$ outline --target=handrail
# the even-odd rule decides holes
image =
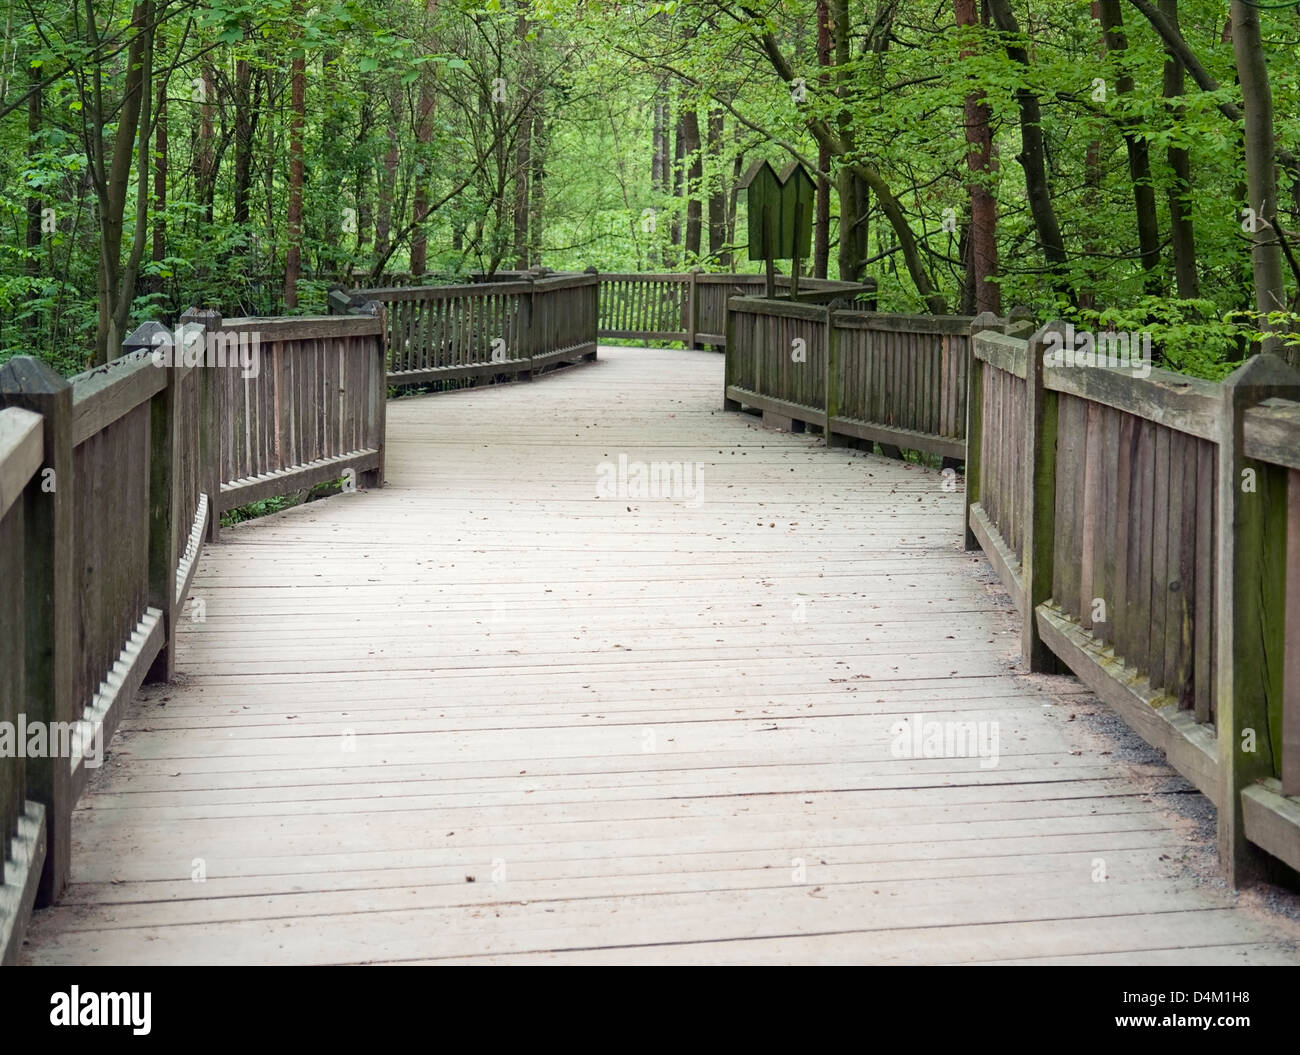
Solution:
[[[1300,869],[1300,526],[1300,374],[1272,356],[1256,356],[1221,384],[1174,374],[1131,352],[1139,335],[1090,334],[1088,346],[1110,349],[1103,359],[1058,355],[1076,336],[1058,323],[1027,340],[1006,335],[1004,320],[892,316],[835,312],[738,296],[729,301],[725,407],[762,410],[765,423],[794,430],[821,428],[830,444],[843,435],[965,460],[966,547],[983,550],[1022,614],[1021,657],[1032,672],[1069,668],[1218,806],[1221,863],[1231,881],[1255,867],[1261,850]],[[845,348],[850,334],[874,334],[863,347]]]

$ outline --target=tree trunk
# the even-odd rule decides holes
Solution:
[[[1260,28],[1258,10],[1243,0],[1231,0],[1232,37],[1235,60],[1243,97],[1245,124],[1245,151],[1249,206],[1254,218],[1252,265],[1255,288],[1256,309],[1261,314],[1288,309],[1281,248],[1277,235],[1277,193],[1274,166],[1274,141],[1271,92]],[[1264,350],[1282,352],[1280,339],[1272,335],[1264,341]],[[1260,328],[1267,331],[1275,328],[1261,317]]]
[[[837,176],[837,190],[840,203],[839,244],[838,262],[840,279],[846,281],[860,281],[864,271],[868,240],[869,190],[856,167],[844,166]],[[851,156],[854,150],[853,116],[849,103],[848,65],[851,58],[851,18],[848,0],[830,0],[828,11],[830,32],[836,68],[836,94],[841,100],[837,121],[839,137],[845,155]]]
[[[693,265],[700,257],[702,238],[702,208],[700,189],[703,173],[700,130],[697,111],[692,105],[685,108],[682,117],[686,170],[683,190],[686,197],[686,213],[685,246],[687,262]]]
[[[548,140],[548,134],[544,109],[536,98],[531,139],[531,169],[529,193],[529,230],[528,255],[532,266],[539,266],[543,263],[542,252],[545,223],[545,168]]]
[[[682,200],[684,196],[685,173],[684,169],[685,147],[685,129],[684,114],[681,109],[680,100],[677,100],[673,142],[672,175],[672,194],[675,199],[671,223],[671,241],[673,248],[673,256],[668,266],[677,267],[681,258],[682,236]]]
[[[388,257],[391,246],[392,210],[397,187],[397,179],[400,160],[400,138],[403,95],[399,90],[394,90],[390,98],[389,117],[387,128],[388,146],[379,175],[379,183],[375,238],[376,260]]]
[[[1167,151],[1167,160],[1173,176],[1168,193],[1171,241],[1178,298],[1195,299],[1199,297],[1199,279],[1197,270],[1194,228],[1191,209],[1190,159],[1186,149],[1170,145]],[[1173,102],[1184,94],[1184,64],[1173,49],[1166,45],[1166,59],[1163,71],[1163,96],[1171,103],[1173,120],[1182,121],[1185,107]],[[1159,8],[1174,28],[1178,28],[1177,0],[1159,0]]]
[[[1133,193],[1141,265],[1145,273],[1144,287],[1147,293],[1154,295],[1162,293],[1158,270],[1160,255],[1159,225],[1154,186],[1151,176],[1148,145],[1141,134],[1140,122],[1127,117],[1120,124],[1126,144],[1130,177]],[[1106,48],[1115,56],[1120,69],[1116,84],[1116,90],[1121,102],[1134,91],[1134,80],[1127,68],[1127,39],[1123,27],[1120,0],[1099,0]]]
[[[284,297],[286,308],[293,309],[298,306],[297,285],[301,271],[303,220],[303,187],[304,171],[303,138],[305,118],[305,90],[306,70],[305,55],[300,50],[291,61],[291,95],[289,125],[289,175],[287,225],[286,271]],[[300,25],[303,14],[303,0],[293,0],[292,17],[295,24]],[[293,45],[297,49],[305,48],[305,42],[300,36]]]
[[[199,203],[203,219],[208,225],[213,222],[215,196],[216,168],[213,95],[215,91],[215,75],[210,57],[205,57],[201,65],[199,141],[196,147],[195,172],[195,200]]]
[[[165,79],[158,86],[156,97],[156,110],[154,164],[152,258],[153,264],[161,264],[167,256],[167,219],[169,152],[167,83]],[[159,275],[151,284],[152,291],[161,292],[163,284]]]
[[[816,183],[816,197],[813,248],[813,277],[827,278],[829,261],[831,180],[826,176],[818,175]],[[832,43],[831,39],[830,16],[826,0],[816,0],[817,34],[816,48],[818,64],[821,69],[819,76],[819,86],[824,92],[832,86],[827,69],[831,64]],[[831,154],[826,144],[818,143],[818,168],[823,173],[829,173],[831,165]]]
[[[1047,173],[1041,109],[1038,98],[1030,88],[1019,88],[1016,93],[1020,119],[1022,146],[1018,160],[1024,172],[1029,206],[1040,246],[1050,269],[1056,272],[1056,288],[1067,295],[1073,304],[1077,296],[1064,275],[1068,259],[1051,195]],[[1012,11],[1010,0],[988,0],[990,11],[998,28],[1009,37],[1004,45],[1008,57],[1028,71],[1029,59],[1026,48],[1013,40],[1022,33]]]
[[[730,254],[727,235],[727,189],[719,164],[723,153],[726,131],[724,110],[712,106],[708,112],[706,123],[706,136],[710,178],[708,194],[708,229],[709,255],[711,260],[722,266],[730,267]]]
[[[27,157],[29,167],[35,172],[38,167],[37,158],[41,149],[41,134],[43,122],[43,108],[42,69],[37,66],[29,66],[28,126]],[[25,269],[28,276],[36,276],[42,273],[42,256],[44,217],[42,198],[35,193],[29,193],[26,199],[26,224],[25,239],[27,254]],[[32,326],[40,325],[33,314]]]
[[[252,66],[247,59],[239,58],[236,63],[234,94],[234,144],[235,148],[233,202],[233,217],[235,225],[244,226],[249,224],[252,177],[252,164],[254,140],[257,118],[258,100],[254,99]],[[262,75],[258,73],[258,82],[260,86]]]
[[[981,99],[980,95],[972,92],[966,95],[963,106],[968,168],[972,177],[969,187],[971,218],[969,233],[970,283],[973,287],[973,303],[976,314],[987,311],[1001,315],[1000,288],[996,281],[998,266],[996,202],[991,189],[994,166],[989,107]],[[958,27],[973,27],[980,24],[974,0],[955,0],[955,19]],[[974,48],[961,51],[961,58],[965,59],[975,54]]]
[[[152,0],[140,0],[133,9],[123,100],[118,111],[111,163],[105,166],[104,152],[108,116],[97,83],[93,95],[89,150],[99,212],[98,320],[95,361],[102,364],[118,352],[134,295],[136,271],[143,251],[143,231],[140,220],[142,204],[147,219],[148,129],[152,79]],[[133,157],[138,154],[140,160],[137,217],[137,236],[125,267],[121,259],[125,207],[131,181]],[[97,28],[88,27],[98,44]]]

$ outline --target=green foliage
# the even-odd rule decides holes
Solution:
[[[1018,10],[1029,67],[1008,58],[1004,39],[986,25],[957,30],[951,5],[850,4],[844,62],[819,62],[816,2],[537,0],[512,4],[489,0],[155,0],[154,103],[166,100],[166,148],[155,125],[145,174],[132,153],[124,210],[125,246],[132,240],[141,185],[146,246],[131,305],[131,322],[172,318],[191,304],[218,308],[227,316],[284,312],[293,60],[305,63],[303,272],[295,312],[323,312],[329,286],[386,282],[425,252],[425,272],[452,277],[530,265],[609,271],[759,268],[747,255],[745,204],[735,196],[737,176],[754,159],[801,160],[834,181],[851,166],[870,167],[894,195],[928,281],[950,311],[969,310],[970,185],[980,182],[996,199],[1002,306],[1023,305],[1039,319],[1152,332],[1163,365],[1207,377],[1221,376],[1259,340],[1248,237],[1243,231],[1242,129],[1218,108],[1241,103],[1231,46],[1221,43],[1222,5],[1184,0],[1178,14],[1187,40],[1219,88],[1204,92],[1189,78],[1177,105],[1163,98],[1165,45],[1134,7],[1124,5],[1127,49],[1104,48],[1087,5],[1057,1]],[[132,29],[130,3],[9,0],[6,21],[13,62],[0,86],[0,357],[32,351],[69,373],[87,366],[95,340],[101,268],[94,149],[114,149]],[[1045,262],[1020,163],[1019,91],[1041,100],[1048,183],[1069,258],[1057,281]],[[868,196],[866,272],[879,280],[881,310],[926,311],[896,226],[876,192]],[[1289,11],[1263,11],[1279,144],[1300,139],[1300,59]],[[1171,148],[1188,150],[1199,297],[1178,299],[1170,245]],[[1127,137],[1148,149],[1162,245],[1154,271],[1141,267]],[[963,106],[970,96],[988,104],[998,164],[985,174],[969,171]],[[1282,170],[1282,229],[1298,229],[1294,177]],[[692,112],[699,123],[698,176],[678,153]],[[839,199],[830,196],[829,275],[837,278]],[[29,69],[40,78],[40,112],[29,130]],[[110,104],[102,128],[88,111],[97,84]],[[698,202],[699,247],[687,245],[690,199]],[[840,145],[828,153],[811,130],[819,122]],[[46,218],[29,250],[29,214]],[[773,53],[789,64],[793,82],[778,74]],[[1134,80],[1131,93],[1117,90],[1122,73]],[[1289,310],[1273,324],[1295,330]]]

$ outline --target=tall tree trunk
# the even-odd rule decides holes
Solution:
[[[1084,167],[1083,214],[1097,221],[1103,216],[1101,204],[1101,193],[1103,178],[1101,163],[1101,141],[1094,137],[1089,142],[1085,152]],[[1088,287],[1078,290],[1078,303],[1081,308],[1096,308],[1095,271],[1091,261],[1103,251],[1100,238],[1094,233],[1098,228],[1094,226],[1085,235],[1083,240],[1088,272]],[[1100,26],[1102,22],[1100,0],[1090,0],[1090,17]],[[1104,61],[1106,51],[1104,30],[1098,37],[1098,61]]]
[[[1162,292],[1158,271],[1160,256],[1159,225],[1154,186],[1151,175],[1148,146],[1141,133],[1140,121],[1125,117],[1121,126],[1127,150],[1130,179],[1132,186],[1141,265],[1145,272],[1144,287],[1149,294],[1157,295]],[[1123,26],[1120,0],[1100,0],[1102,23],[1107,50],[1115,57],[1120,71],[1117,77],[1116,90],[1121,103],[1134,92],[1134,79],[1128,71],[1127,40]]]
[[[1018,159],[1024,172],[1030,210],[1041,249],[1050,269],[1056,272],[1055,287],[1075,302],[1076,294],[1070,287],[1064,272],[1069,259],[1053,203],[1047,173],[1040,101],[1031,88],[1023,87],[1016,90],[1020,121],[1022,146]],[[1022,31],[1012,11],[1010,0],[987,0],[994,22],[1007,37],[1005,48],[1008,57],[1028,71],[1029,59],[1027,49],[1015,40]]]
[[[140,0],[133,9],[124,93],[117,117],[111,162],[105,160],[105,144],[108,113],[97,74],[92,95],[88,150],[99,210],[98,320],[95,361],[102,364],[115,354],[124,336],[134,294],[136,274],[143,250],[148,198],[148,153],[152,76],[152,0]],[[125,206],[131,183],[133,159],[139,157],[136,237],[125,265],[122,260]],[[88,29],[94,46],[99,45],[98,28],[93,22],[93,8],[87,4]]]
[[[668,130],[669,110],[666,94],[661,87],[655,96],[652,138],[652,188],[655,198],[655,210],[659,209],[663,201],[671,192],[671,178],[669,157],[670,147],[670,135]],[[648,260],[651,267],[660,266],[659,240],[655,235],[657,224],[650,230],[651,238]]]
[[[344,187],[347,162],[346,154],[351,147],[346,143],[347,125],[343,104],[335,88],[341,55],[340,49],[335,45],[323,48],[321,59],[321,93],[325,97],[318,105],[318,111],[323,110],[321,121],[321,147],[317,162],[321,185]],[[321,210],[314,216],[320,242],[336,250],[335,262],[346,253],[344,246],[344,234],[354,235],[356,215],[353,210],[350,223],[345,222],[345,203],[341,195],[332,208]]]
[[[1284,281],[1282,252],[1277,233],[1277,191],[1274,167],[1274,141],[1271,91],[1260,29],[1258,9],[1241,0],[1231,0],[1232,37],[1235,60],[1243,97],[1245,124],[1245,152],[1249,205],[1254,217],[1252,264],[1257,311],[1262,314],[1286,310],[1288,306]],[[1270,335],[1264,342],[1265,350],[1283,352],[1279,338]],[[1273,330],[1265,317],[1260,324],[1261,329]]]
[[[522,270],[529,268],[529,214],[530,204],[532,113],[530,102],[524,102],[518,115],[513,172],[513,252],[516,268]],[[528,59],[529,54],[528,23],[523,14],[517,17],[515,25],[515,48],[521,57],[521,71],[525,92],[532,88]]]
[[[684,136],[685,170],[684,192],[686,197],[685,249],[687,261],[693,265],[700,256],[702,237],[702,207],[700,191],[703,172],[701,152],[701,142],[698,113],[693,104],[684,109],[682,117],[682,128]]]
[[[236,62],[234,97],[235,156],[234,165],[233,216],[235,225],[244,226],[249,224],[252,175],[252,165],[254,138],[257,119],[257,109],[252,94],[253,71],[250,62],[245,58],[239,58]]]
[[[972,91],[965,96],[963,107],[968,167],[972,177],[969,187],[971,218],[969,236],[970,283],[973,287],[973,301],[976,314],[988,311],[996,315],[1001,313],[1000,287],[995,280],[998,272],[997,227],[996,203],[990,184],[994,169],[993,146],[990,125],[990,110],[979,94]],[[980,25],[975,0],[954,0],[955,16],[957,27],[972,27]],[[975,49],[962,50],[961,58],[965,59],[975,54]]]
[[[722,266],[729,267],[731,254],[728,248],[727,221],[727,190],[723,174],[720,170],[720,160],[723,154],[726,132],[724,111],[718,107],[710,107],[706,122],[706,137],[709,162],[708,217],[709,253],[711,260]]]
[[[417,155],[413,212],[414,227],[411,235],[410,268],[412,275],[419,276],[425,274],[427,263],[427,235],[425,227],[429,211],[429,183],[432,167],[429,163],[428,150],[433,128],[434,94],[429,71],[422,71],[416,123]],[[426,14],[432,15],[437,9],[437,0],[426,0]]]
[[[680,264],[683,231],[682,220],[683,216],[682,203],[685,187],[685,129],[684,114],[679,97],[674,104],[675,115],[673,143],[672,171],[672,194],[675,199],[671,224],[671,241],[673,248],[673,256],[668,266],[676,267]]]
[[[167,219],[169,156],[168,125],[168,85],[164,78],[158,86],[156,96],[156,109],[154,163],[152,258],[153,264],[161,264],[167,256]],[[151,284],[153,292],[161,292],[163,284],[160,274]]]
[[[214,214],[216,169],[214,114],[215,72],[210,58],[205,56],[201,64],[199,120],[199,132],[195,158],[195,200],[200,204],[202,217],[207,224],[212,224]]]
[[[291,63],[291,94],[289,124],[289,180],[288,195],[286,270],[284,300],[287,308],[294,309],[298,304],[297,285],[301,272],[303,221],[303,209],[305,94],[306,66],[304,49],[305,41],[301,36],[293,43],[297,52]],[[294,0],[291,11],[294,23],[300,26],[303,15],[303,0]]]
[[[863,275],[867,251],[868,238],[869,190],[855,167],[844,165],[837,175],[837,189],[840,205],[840,222],[838,263],[840,280],[857,282]],[[839,139],[845,155],[852,155],[854,148],[853,116],[849,102],[848,65],[851,58],[851,18],[848,0],[830,0],[828,11],[830,32],[836,68],[836,93],[841,102],[837,119]]]
[[[29,66],[27,162],[33,172],[38,168],[37,158],[41,150],[41,135],[43,123],[43,72],[40,66]],[[40,196],[33,192],[26,197],[26,222],[25,239],[27,254],[25,270],[29,276],[38,276],[42,270],[42,250],[44,230],[44,207]],[[33,315],[32,322],[34,327],[40,324]]]
[[[830,235],[830,211],[831,183],[828,176],[819,174],[816,181],[816,199],[814,224],[813,277],[825,279],[828,274]],[[816,7],[817,29],[816,47],[818,64],[821,69],[819,76],[819,86],[824,92],[831,87],[831,80],[827,70],[831,64],[832,44],[829,12],[826,0],[817,0]],[[831,165],[831,153],[826,143],[818,143],[818,167],[821,173],[829,173]]]
[[[1167,151],[1167,160],[1173,177],[1168,192],[1171,242],[1178,297],[1182,299],[1195,299],[1199,297],[1199,280],[1197,268],[1194,228],[1191,209],[1190,159],[1187,149],[1171,145]],[[1166,58],[1163,71],[1163,96],[1171,105],[1171,113],[1174,121],[1182,121],[1185,107],[1172,101],[1180,99],[1185,90],[1184,63],[1174,50],[1166,45]],[[1178,0],[1159,0],[1159,9],[1174,28],[1178,28]]]
[[[390,95],[389,118],[386,130],[388,146],[378,175],[379,181],[375,239],[376,260],[380,260],[390,255],[393,201],[397,190],[397,180],[400,161],[400,131],[402,122],[403,96],[400,90],[394,89]]]
[[[529,191],[529,258],[533,266],[540,266],[543,262],[542,254],[545,226],[545,170],[548,142],[548,132],[544,110],[539,99],[535,99],[533,123],[531,141],[531,169]]]

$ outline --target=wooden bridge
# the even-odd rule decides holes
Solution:
[[[828,287],[795,304],[747,297],[742,278],[589,275],[526,279],[468,288],[364,291],[328,320],[224,320],[193,314],[164,347],[189,352],[156,369],[157,330],[139,332],[124,359],[68,383],[21,359],[0,370],[0,576],[24,588],[3,598],[0,718],[72,724],[72,757],[0,758],[8,852],[0,910],[8,960],[35,964],[457,962],[1300,963],[1295,924],[1215,882],[1214,802],[1223,866],[1237,882],[1297,858],[1296,641],[1300,585],[1263,589],[1298,567],[1297,416],[1274,363],[1257,360],[1224,385],[1041,365],[1045,334],[1017,338],[998,319],[909,319],[863,311]],[[218,530],[220,512],[342,476],[346,493]],[[596,346],[612,332],[727,346],[727,353]],[[873,443],[966,459],[965,476],[871,452]],[[238,334],[257,333],[257,373],[194,356],[238,347]],[[386,386],[418,383],[448,390],[385,402]],[[1253,468],[1255,491],[1218,485]],[[533,384],[455,386],[513,375]],[[1253,729],[1255,752],[1225,750]],[[94,737],[113,737],[99,767]]]

